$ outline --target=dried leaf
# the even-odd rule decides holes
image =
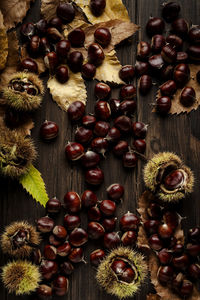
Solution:
[[[47,68],[46,67],[44,63],[44,61],[43,57],[37,57],[39,58],[34,58],[34,61],[37,63],[38,67],[38,73],[40,74],[45,72]],[[20,49],[20,59],[22,60],[28,57],[29,57],[29,56],[27,52],[26,45],[23,45]]]
[[[111,83],[116,84],[124,84],[124,82],[120,79],[119,74],[119,72],[122,66],[121,65],[116,55],[116,53],[113,49],[112,51],[106,54],[103,63],[97,68],[95,78],[97,80]]]
[[[189,64],[191,76],[191,78],[187,84],[186,85],[186,86],[194,88],[196,93],[196,102],[190,107],[185,107],[180,103],[179,98],[180,100],[180,95],[182,91],[182,89],[178,89],[172,99],[172,104],[169,114],[174,114],[189,113],[194,110],[197,110],[200,104],[200,85],[197,81],[196,78],[196,74],[199,70],[200,72],[200,65]],[[157,93],[156,99],[160,97],[161,96],[160,91],[159,89]]]
[[[0,70],[3,70],[5,67],[7,59],[8,53],[8,40],[7,36],[6,29],[3,22],[3,16],[1,10],[0,13],[0,46],[1,44],[0,51]]]
[[[67,111],[68,108],[71,103],[78,100],[83,102],[85,105],[87,97],[87,96],[85,84],[83,79],[82,78],[80,73],[76,73],[76,74],[69,71],[69,80],[64,84],[59,83],[56,79],[55,77],[52,77],[48,80],[47,85],[49,89],[52,96],[53,100],[57,102],[57,103],[63,110]]]
[[[160,300],[161,298],[159,295],[155,294],[148,294],[146,300]]]
[[[4,23],[7,29],[9,29],[15,27],[18,23],[22,22],[22,21],[30,7],[31,2],[35,0],[1,0],[0,5],[0,10],[2,11],[4,18]]]
[[[95,17],[92,13],[89,6],[90,2],[90,0],[74,0],[75,3],[82,9],[86,16],[89,21],[93,24],[94,24],[111,20],[118,19],[122,20],[123,21],[130,21],[130,20],[127,9],[125,7],[122,2],[122,0],[107,0],[106,3],[106,7],[102,15],[98,17]]]

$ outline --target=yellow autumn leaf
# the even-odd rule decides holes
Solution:
[[[122,66],[121,65],[116,55],[116,54],[115,50],[113,50],[111,51],[105,55],[105,58],[102,64],[97,68],[95,78],[97,80],[111,83],[116,84],[124,84],[124,82],[120,79],[119,74],[119,72]]]
[[[98,17],[95,17],[92,13],[89,6],[90,2],[90,0],[74,0],[75,3],[82,9],[86,16],[89,21],[93,24],[107,21],[117,19],[119,19],[123,21],[130,21],[129,15],[127,10],[123,4],[122,0],[107,0],[106,3],[106,7],[102,15]]]
[[[0,70],[3,70],[5,67],[7,59],[8,53],[8,40],[6,30],[3,21],[3,16],[1,10],[0,12],[0,46]]]
[[[57,81],[55,77],[50,77],[47,83],[47,86],[49,89],[53,99],[64,111],[67,111],[69,105],[75,101],[80,101],[86,104],[87,95],[86,90],[85,84],[83,78],[81,77],[81,73],[73,73],[69,70],[69,79],[66,83],[62,84]]]

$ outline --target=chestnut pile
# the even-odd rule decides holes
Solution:
[[[196,93],[193,87],[186,86],[190,78],[190,69],[187,63],[198,63],[200,60],[200,26],[192,26],[189,30],[189,25],[185,19],[179,18],[180,6],[177,2],[169,2],[164,5],[162,12],[163,19],[158,17],[151,17],[147,23],[146,27],[146,31],[149,37],[151,37],[151,45],[147,42],[143,41],[139,42],[137,49],[137,60],[135,66],[135,71],[137,76],[140,77],[139,84],[139,91],[145,95],[149,92],[152,86],[152,81],[150,74],[158,78],[161,78],[163,83],[160,87],[160,95],[156,102],[156,109],[159,114],[167,114],[170,110],[172,104],[171,99],[178,89],[182,89],[180,97],[180,103],[185,107],[190,107],[196,102]],[[171,23],[171,33],[165,37],[163,35],[165,24],[164,19],[167,23]],[[182,50],[184,42],[189,42],[189,47],[184,51]],[[195,80],[199,83],[199,72],[198,72]]]
[[[37,227],[38,231],[47,236],[43,250],[42,256],[39,249],[34,250],[32,259],[34,263],[40,266],[40,270],[43,282],[38,288],[36,293],[39,299],[46,299],[45,297],[53,295],[62,296],[66,294],[68,290],[68,277],[74,270],[74,264],[84,262],[84,253],[83,246],[90,240],[102,240],[103,249],[98,249],[92,252],[90,256],[90,261],[93,266],[98,266],[106,254],[104,249],[113,249],[120,245],[133,247],[136,245],[138,228],[140,224],[140,219],[134,214],[129,212],[120,218],[120,228],[123,233],[121,239],[119,233],[115,231],[117,218],[115,216],[117,205],[121,200],[124,194],[124,187],[117,183],[111,185],[106,189],[107,193],[108,199],[100,202],[94,192],[86,189],[80,197],[76,192],[72,191],[67,192],[65,196],[63,206],[57,198],[53,198],[48,201],[46,207],[47,215],[37,220]],[[87,211],[88,219],[87,231],[80,227],[81,221],[80,213],[83,208]],[[64,226],[55,224],[55,218],[60,213],[62,208],[67,212],[63,222]]]
[[[200,227],[194,227],[188,231],[188,238],[185,242],[178,240],[175,236],[175,232],[180,224],[181,218],[174,210],[170,210],[166,208],[161,207],[159,203],[156,201],[150,202],[146,212],[149,218],[149,219],[145,221],[143,225],[148,238],[148,243],[152,250],[156,253],[160,266],[158,270],[157,276],[160,283],[170,288],[182,297],[188,297],[192,294],[194,285],[198,279],[200,281],[200,267],[198,258],[200,254]]]
[[[62,84],[68,81],[69,77],[68,66],[73,73],[82,72],[83,79],[91,80],[95,75],[97,67],[102,64],[105,57],[103,48],[108,46],[111,40],[111,34],[108,28],[98,27],[94,33],[94,42],[88,48],[88,62],[83,65],[84,59],[82,52],[72,48],[80,48],[84,46],[85,38],[85,32],[80,28],[74,28],[68,35],[68,39],[63,39],[62,30],[63,32],[63,25],[70,23],[74,20],[76,11],[72,3],[65,3],[67,2],[58,4],[56,12],[57,16],[52,18],[48,22],[44,19],[40,19],[36,24],[30,23],[26,23],[21,26],[21,32],[22,38],[27,44],[27,51],[31,58],[26,58],[21,61],[20,69],[32,72],[38,72],[38,67],[37,62],[33,59],[42,56],[45,64],[51,74],[55,75],[57,80]],[[104,11],[106,4],[105,0],[92,0],[90,6],[92,13],[96,16],[100,16]]]

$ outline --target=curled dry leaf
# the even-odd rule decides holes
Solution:
[[[106,7],[102,15],[98,17],[95,17],[92,13],[89,6],[90,2],[90,0],[74,0],[75,3],[82,9],[86,16],[89,21],[93,24],[94,24],[111,20],[118,19],[122,20],[123,21],[130,21],[129,15],[127,10],[123,4],[122,0],[107,0],[106,3]]]
[[[124,84],[124,82],[120,79],[119,74],[119,72],[122,66],[121,65],[116,55],[116,53],[113,49],[112,51],[106,54],[103,63],[97,68],[95,78],[97,80],[111,83],[116,84]]]
[[[69,71],[69,79],[66,83],[62,84],[57,81],[55,77],[50,77],[47,83],[47,86],[49,89],[53,99],[63,110],[67,111],[68,108],[71,103],[78,100],[83,102],[85,105],[87,97],[87,96],[85,84],[83,79],[82,78],[80,73],[76,73],[76,74]]]
[[[1,10],[0,12],[0,46],[1,44],[0,51],[0,71],[4,69],[5,67],[8,54],[8,40],[7,36],[6,29],[3,22],[3,16]]]
[[[179,99],[182,91],[182,89],[178,89],[172,99],[172,104],[169,114],[174,114],[189,113],[194,110],[197,110],[200,104],[200,85],[196,80],[196,74],[199,70],[200,72],[200,65],[189,64],[190,69],[191,77],[186,86],[191,87],[193,87],[196,93],[196,100],[194,104],[190,107],[185,107],[181,104]],[[157,93],[156,99],[160,97],[161,96],[160,91],[159,89]],[[155,109],[152,111],[155,112]]]
[[[0,10],[2,11],[4,18],[4,23],[7,29],[9,29],[15,27],[18,23],[22,22],[22,21],[30,7],[31,2],[35,1],[33,0],[1,0],[0,3]]]
[[[34,61],[37,63],[38,67],[38,73],[40,74],[45,72],[46,70],[46,68],[43,57],[36,57],[38,58],[34,58]],[[22,45],[24,46],[20,47],[20,60],[22,60],[30,56],[28,54],[27,52],[26,45]]]

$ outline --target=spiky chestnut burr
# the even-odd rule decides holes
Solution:
[[[185,197],[185,195],[191,193],[193,189],[194,181],[194,177],[191,169],[184,165],[183,161],[179,157],[173,153],[169,152],[163,152],[155,155],[146,165],[144,169],[144,180],[147,187],[153,192],[162,200],[166,202],[175,202]]]
[[[36,156],[36,152],[35,148],[31,139],[20,134],[13,130],[13,132],[5,127],[1,127],[0,142],[0,173],[4,176],[15,178],[19,177],[24,174],[28,172],[30,165]]]
[[[18,258],[28,258],[33,250],[34,246],[36,246],[40,244],[40,236],[35,227],[25,221],[21,221],[19,222],[14,222],[7,226],[1,237],[1,247],[4,254],[8,254],[10,256]]]
[[[120,247],[111,251],[102,261],[99,265],[97,271],[97,276],[96,274],[97,281],[100,286],[105,289],[108,294],[114,295],[121,299],[132,296],[139,291],[142,283],[147,275],[147,266],[142,255],[128,247]],[[113,265],[116,261],[124,262],[126,268],[120,272],[114,270]]]
[[[40,280],[40,273],[38,267],[30,262],[26,261],[18,260],[16,261],[10,262],[2,268],[2,280],[4,285],[8,290],[9,293],[14,293],[17,295],[27,295],[31,293],[36,290],[39,284]]]
[[[5,87],[2,91],[2,95],[5,101],[6,105],[13,108],[18,111],[31,111],[36,109],[39,107],[42,100],[42,97],[44,93],[44,87],[42,82],[37,75],[33,74],[34,73],[22,72],[17,72],[10,76],[10,79],[7,87]]]

